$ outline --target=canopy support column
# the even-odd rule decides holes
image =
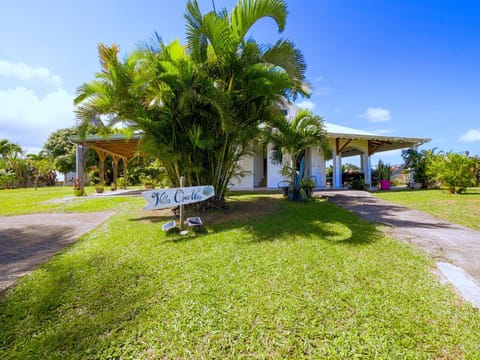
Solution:
[[[371,158],[367,152],[366,152],[361,155],[361,169],[364,174],[364,181],[371,189]]]
[[[113,174],[113,183],[112,190],[115,191],[118,189],[118,162],[122,158],[117,155],[112,155]]]
[[[334,150],[333,153],[333,187],[336,188],[342,188],[342,169],[341,158],[341,154],[337,154],[337,150]]]
[[[76,145],[76,179],[83,179],[84,174],[83,161],[83,145],[78,143]],[[82,188],[83,184],[83,180],[80,185]]]
[[[107,155],[109,155],[106,152],[96,149],[96,151],[99,157],[99,185],[102,187],[104,187],[105,183],[105,160]]]
[[[85,180],[86,158],[86,154],[90,148],[91,145],[86,143],[76,144],[76,179],[78,179],[80,188],[82,193],[83,195],[85,191]]]
[[[122,158],[123,164],[123,180],[124,178],[123,185],[123,189],[127,189],[127,179],[128,181],[127,175],[128,177],[127,166],[128,162],[126,158]]]

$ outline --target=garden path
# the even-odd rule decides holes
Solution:
[[[14,283],[16,279],[32,271],[35,267],[49,259],[57,252],[73,242],[80,236],[105,222],[115,212],[97,212],[93,213],[70,213],[66,214],[42,213],[14,216],[0,216],[0,294]]]
[[[428,253],[436,262],[439,270],[457,289],[460,294],[474,305],[480,308],[480,232],[463,226],[442,221],[426,213],[397,205],[375,197],[368,192],[360,191],[340,190],[342,191],[324,191],[316,192],[317,196],[325,197],[336,204],[349,210],[369,221],[388,225],[386,232],[393,237],[416,246]],[[462,275],[462,269],[467,274]]]

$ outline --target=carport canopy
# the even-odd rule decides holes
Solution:
[[[118,166],[118,162],[123,160],[124,168],[123,174],[126,185],[127,175],[127,166],[129,162],[139,154],[138,151],[142,136],[138,134],[127,136],[123,134],[112,134],[108,136],[94,135],[87,135],[84,137],[76,136],[71,138],[71,141],[76,144],[77,149],[76,168],[76,177],[81,180],[81,186],[84,187],[85,155],[89,149],[94,149],[97,153],[99,157],[99,175],[100,185],[104,187],[104,163],[107,156],[111,156],[113,164],[113,177],[114,189],[117,190]]]

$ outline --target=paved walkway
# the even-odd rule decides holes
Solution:
[[[109,218],[114,212],[98,212],[94,213],[82,213],[64,214],[42,213],[29,215],[9,216],[0,217],[0,294],[13,284],[15,280],[31,271],[37,266],[47,260],[60,250],[88,231],[98,226]]]
[[[473,298],[469,299],[476,306],[480,308],[480,232],[466,227],[439,220],[426,213],[414,210],[379,199],[364,191],[320,191],[315,194],[327,198],[333,202],[357,214],[368,221],[385,224],[391,227],[387,230],[394,238],[413,244],[427,252],[437,263],[439,268],[449,280],[453,282],[462,295],[466,296],[460,287],[460,282],[471,280],[471,288],[465,291],[473,291]],[[455,271],[450,271],[450,267],[442,265],[445,263],[450,263],[463,270],[468,274],[465,279],[455,280]],[[474,293],[477,286],[478,293]]]

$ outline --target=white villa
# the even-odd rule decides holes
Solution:
[[[342,188],[342,159],[354,156],[360,156],[361,172],[365,174],[365,184],[371,184],[371,156],[376,153],[407,148],[415,148],[431,140],[427,138],[397,137],[380,135],[324,122],[332,155],[333,171],[333,177],[332,184],[333,188]],[[264,187],[271,189],[276,189],[282,181],[286,180],[281,173],[282,165],[273,163],[271,159],[272,150],[269,145],[266,154],[250,156],[243,159],[240,165],[247,175],[232,179],[232,189],[244,190]],[[326,160],[318,148],[308,148],[305,155],[305,177],[312,177],[316,180],[317,188],[327,188],[326,167]],[[291,120],[294,115],[295,109],[288,115]]]
[[[333,170],[332,188],[342,188],[342,159],[354,156],[360,156],[361,171],[365,174],[365,184],[371,184],[371,156],[376,153],[407,148],[415,148],[429,141],[428,138],[397,137],[379,135],[329,123],[325,123],[327,135],[332,154]],[[141,139],[141,135],[134,135],[127,139],[122,135],[114,134],[107,138],[95,135],[90,135],[85,139],[75,138],[71,139],[77,146],[77,163],[76,176],[79,180],[84,178],[83,169],[84,153],[91,148],[97,152],[100,160],[99,168],[102,181],[104,176],[104,163],[107,156],[112,156],[113,167],[114,187],[117,189],[118,164],[123,161],[123,177],[127,178],[127,165],[137,155],[138,145]],[[280,183],[285,180],[281,173],[281,165],[273,163],[271,159],[272,151],[270,145],[264,154],[245,157],[240,164],[246,176],[231,179],[231,188],[239,190],[255,189],[259,187],[273,189],[277,189]],[[308,148],[305,155],[305,177],[311,177],[315,179],[317,188],[327,188],[326,169],[326,160],[318,148]],[[298,110],[292,106],[285,114],[291,121]]]

